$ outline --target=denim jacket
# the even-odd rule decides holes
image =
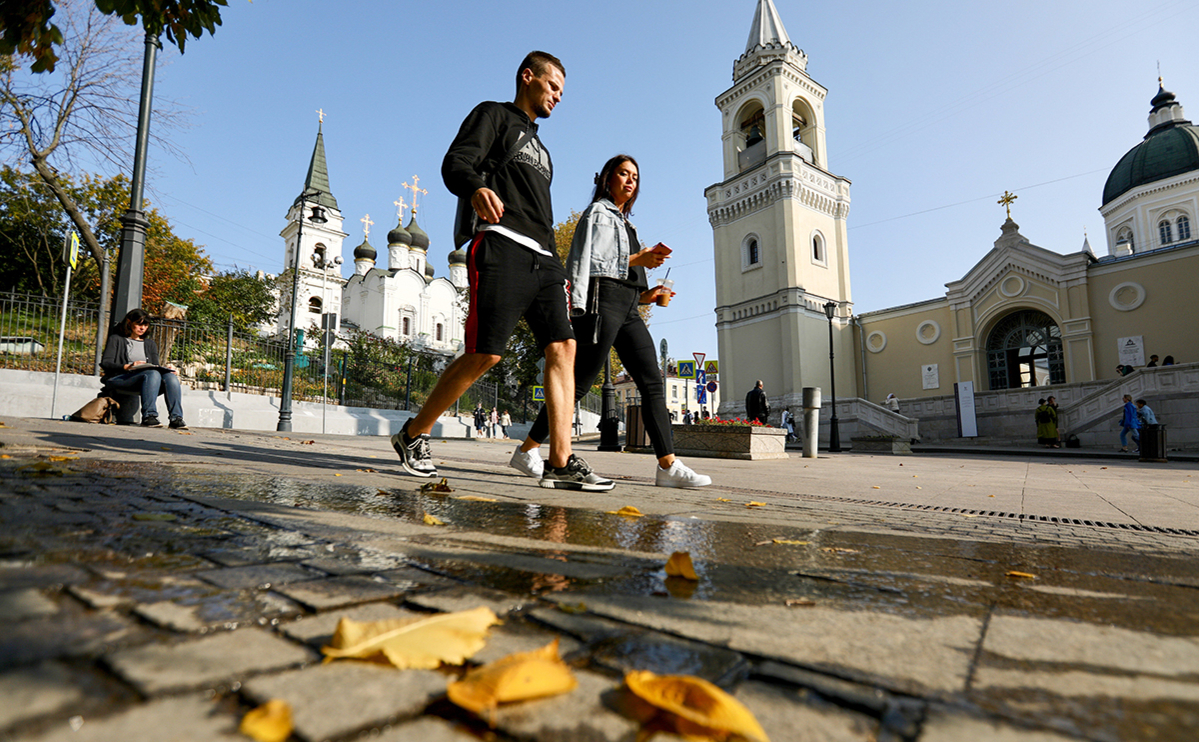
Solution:
[[[566,264],[570,285],[571,314],[576,316],[586,313],[591,277],[622,279],[628,276],[631,247],[625,218],[619,209],[609,199],[602,199],[591,204],[585,209],[576,226]]]

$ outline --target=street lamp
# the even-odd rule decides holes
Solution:
[[[835,376],[833,330],[833,320],[838,304],[832,300],[823,305],[824,312],[829,322],[830,372],[831,411],[830,426],[829,452],[841,452],[839,437],[839,423],[836,411]]]
[[[325,311],[327,304],[327,287],[328,269],[340,266],[344,262],[339,254],[331,259],[322,254],[314,254],[313,261],[315,266],[322,271],[322,293],[321,302],[322,310],[323,354],[322,365],[323,369],[322,422],[322,434],[326,433],[326,424],[328,400],[328,367],[331,356],[331,339],[333,335],[334,327],[337,323],[337,314]]]
[[[285,353],[285,364],[277,432],[291,432],[292,400],[296,337],[297,306],[299,289],[300,255],[302,244],[302,229],[304,218],[304,212],[310,197],[319,197],[320,191],[309,191],[301,194],[299,198],[300,206],[293,264],[293,281],[290,306],[290,318],[288,328],[288,341]],[[324,224],[327,220],[324,209],[317,204],[312,207],[310,219],[314,224]]]

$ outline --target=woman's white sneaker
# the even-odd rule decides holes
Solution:
[[[509,466],[533,478],[541,480],[544,470],[544,462],[540,455],[538,448],[534,448],[527,452],[521,452],[519,445],[509,461]]]
[[[665,487],[688,488],[696,488],[710,485],[713,481],[709,476],[696,473],[676,458],[668,469],[662,469],[660,466],[656,467],[656,486]]]

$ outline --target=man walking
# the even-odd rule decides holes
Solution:
[[[562,97],[565,74],[563,63],[548,53],[536,51],[526,56],[517,71],[515,100],[511,103],[482,102],[466,117],[442,163],[442,176],[449,191],[468,202],[479,222],[468,251],[469,306],[465,330],[465,353],[446,369],[422,409],[391,440],[408,473],[423,477],[436,476],[428,441],[435,421],[479,378],[500,360],[513,330],[523,315],[545,357],[545,394],[550,426],[550,461],[526,462],[543,487],[600,491],[613,489],[614,483],[593,473],[587,463],[571,452],[570,424],[573,406],[575,341],[569,318],[565,270],[555,251],[551,197],[552,160],[538,136],[537,118],[548,118]]]
[[[762,380],[757,380],[755,387],[746,395],[746,414],[748,419],[757,421],[766,425],[769,414],[769,404],[763,389],[763,384]]]

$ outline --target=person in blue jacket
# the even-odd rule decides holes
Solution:
[[[1139,453],[1139,433],[1140,423],[1137,408],[1133,403],[1131,395],[1126,394],[1122,397],[1124,402],[1121,422],[1120,441],[1121,445],[1120,452],[1128,452],[1128,446],[1127,437],[1130,432],[1137,451]]]

